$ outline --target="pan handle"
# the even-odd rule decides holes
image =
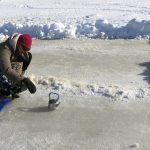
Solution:
[[[57,102],[59,98],[59,94],[54,92],[50,92],[49,95],[49,101],[51,99],[51,95],[56,95],[57,96],[56,99]]]

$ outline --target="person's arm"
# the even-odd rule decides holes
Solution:
[[[23,76],[25,73],[25,72],[30,64],[32,59],[32,55],[29,51],[28,54],[28,58],[29,56],[28,61],[23,62],[23,66],[21,75]]]
[[[32,58],[32,55],[29,51],[28,53],[28,61],[23,62],[23,74],[25,73],[25,69],[26,71],[31,62]]]

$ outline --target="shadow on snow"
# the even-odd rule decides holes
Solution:
[[[49,107],[43,106],[43,107],[39,107],[29,108],[22,107],[18,108],[19,111],[28,112],[42,113],[46,112],[50,112],[51,110],[47,108]]]
[[[144,80],[148,82],[150,85],[150,62],[145,62],[141,63],[138,65],[146,68],[143,72],[144,73],[138,74],[144,76]]]

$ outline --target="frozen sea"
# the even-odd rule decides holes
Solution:
[[[36,84],[37,90],[36,94],[31,94],[27,91],[20,94],[20,98],[15,100],[0,112],[0,148],[4,150],[22,150],[37,150],[92,150],[90,149],[99,150],[130,150],[135,149],[148,150],[150,147],[150,138],[149,134],[150,128],[150,108],[150,104],[149,100],[150,96],[150,75],[149,68],[150,64],[149,47],[148,40],[112,40],[70,39],[63,40],[34,40],[32,50],[33,60],[26,74]],[[51,111],[48,108],[49,92],[57,92],[60,96],[60,105],[57,110]]]

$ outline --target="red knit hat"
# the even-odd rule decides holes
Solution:
[[[30,50],[32,43],[32,37],[28,34],[22,34],[21,36],[20,34],[19,40],[18,38],[17,44],[23,46],[29,50]]]

